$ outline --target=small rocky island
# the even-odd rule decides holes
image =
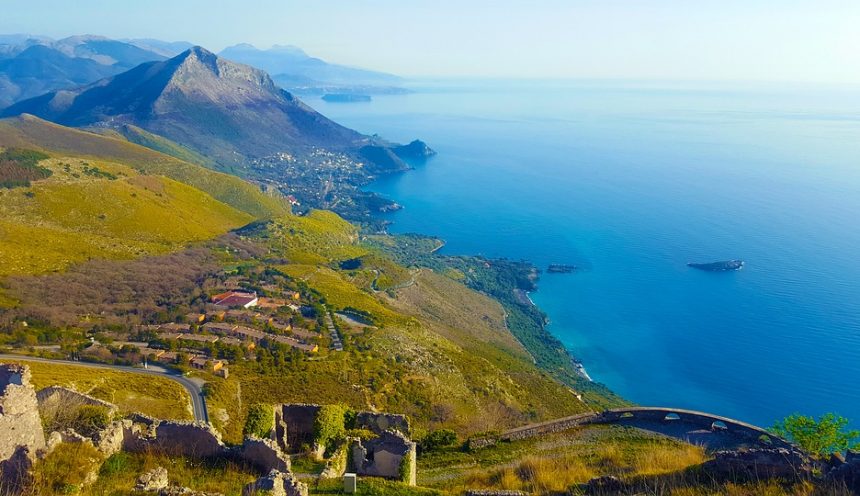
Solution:
[[[744,265],[744,261],[740,260],[731,260],[729,261],[723,261],[707,263],[688,263],[687,266],[693,268],[705,271],[714,272],[734,271],[742,269]]]

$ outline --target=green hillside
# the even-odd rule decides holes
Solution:
[[[30,186],[11,189],[0,189],[0,275],[31,274],[63,270],[71,264],[95,258],[122,259],[171,251],[193,242],[210,239],[252,221],[253,217],[219,201],[199,190],[166,177],[141,175],[130,167],[116,163],[69,157],[57,157],[40,161],[39,166],[52,172],[49,177],[33,181]]]
[[[31,116],[24,116],[0,120],[0,146],[22,148],[37,149],[53,155],[62,155],[105,160],[125,164],[135,169],[139,174],[162,175],[204,191],[214,198],[256,218],[276,218],[289,212],[289,207],[281,197],[264,193],[257,187],[236,177],[214,171],[117,138],[95,134],[54,124]]]

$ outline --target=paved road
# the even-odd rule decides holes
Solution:
[[[177,382],[184,387],[191,397],[194,416],[196,421],[208,422],[209,420],[204,397],[202,393],[201,384],[181,375],[168,372],[168,371],[159,367],[147,369],[125,366],[89,363],[76,361],[50,359],[20,355],[0,354],[0,361],[4,360],[11,361],[30,361],[48,363],[54,363],[92,368],[109,369],[124,372],[158,376],[173,380]]]

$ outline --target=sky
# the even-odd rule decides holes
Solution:
[[[98,34],[114,38],[145,37],[189,41],[215,51],[236,43],[250,43],[265,49],[274,44],[294,44],[325,60],[410,76],[453,77],[559,78],[742,81],[785,81],[860,84],[860,1],[854,0],[297,0],[0,0],[0,33],[28,33],[59,37],[77,34]]]

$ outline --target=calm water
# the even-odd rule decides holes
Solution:
[[[860,92],[837,88],[783,88],[576,83],[556,84],[489,84],[429,85],[413,95],[378,97],[368,104],[328,104],[314,99],[309,102],[325,114],[353,128],[404,142],[420,136],[440,154],[415,171],[381,180],[371,188],[405,205],[406,209],[391,216],[394,232],[420,232],[444,237],[448,253],[527,258],[544,267],[549,263],[574,263],[588,269],[578,274],[544,275],[534,299],[551,317],[551,330],[583,361],[592,377],[639,404],[685,407],[710,411],[764,425],[795,411],[812,414],[834,411],[860,421]],[[685,263],[743,258],[748,266],[738,273],[716,274],[687,269]]]

